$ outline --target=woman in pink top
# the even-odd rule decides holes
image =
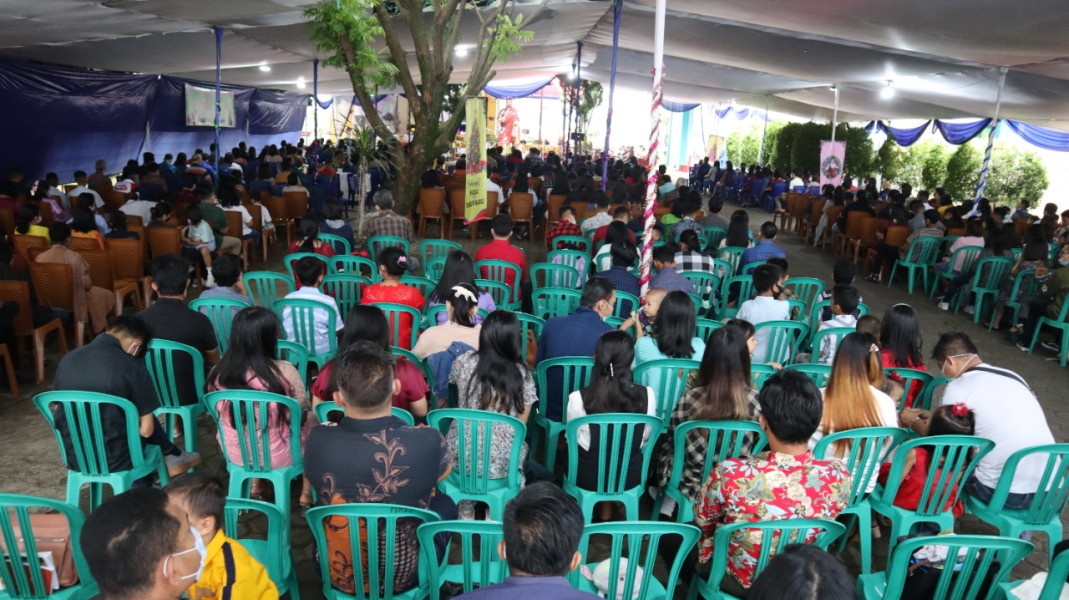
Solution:
[[[252,307],[241,310],[233,317],[229,349],[209,375],[206,387],[209,392],[220,390],[261,390],[294,398],[300,405],[302,413],[308,409],[308,399],[302,376],[291,363],[275,359],[280,322],[274,312],[264,307]],[[283,467],[292,465],[290,441],[290,424],[294,418],[300,422],[303,414],[291,414],[273,404],[264,424],[262,415],[257,415],[257,428],[266,427],[268,431],[271,467]],[[220,414],[220,431],[216,434],[223,437],[229,461],[241,465],[243,461],[229,401],[222,400],[217,403],[217,409]],[[262,495],[263,479],[255,479],[252,486],[252,496]],[[310,495],[306,480],[301,503]],[[275,495],[289,492],[286,490],[275,490]],[[302,442],[307,432],[302,431]]]

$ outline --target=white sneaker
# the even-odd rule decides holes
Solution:
[[[204,285],[205,289],[211,289],[216,287],[216,285],[213,274],[209,271],[207,276],[204,280]]]
[[[963,308],[964,312],[968,315],[974,315],[975,313],[975,307],[972,305],[968,305]]]
[[[168,471],[168,475],[173,478],[185,472],[201,463],[201,457],[198,452],[182,451],[182,453],[176,456],[170,455],[164,455],[165,464]]]
[[[944,301],[940,301],[938,304],[938,308],[941,310],[946,311],[950,308],[948,303]]]

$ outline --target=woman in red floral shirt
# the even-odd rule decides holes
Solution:
[[[425,299],[418,288],[401,283],[401,278],[409,268],[409,261],[403,250],[396,246],[388,246],[378,253],[378,268],[382,281],[364,288],[361,298],[361,304],[384,303],[393,303],[409,306],[419,311],[423,309]],[[398,346],[407,350],[411,350],[411,332],[414,325],[411,316],[401,314],[399,336],[394,337],[398,340]]]

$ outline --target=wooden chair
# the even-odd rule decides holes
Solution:
[[[464,222],[465,216],[465,194],[463,189],[456,189],[450,190],[448,188],[446,193],[450,204],[450,212],[448,229],[450,240],[455,232],[456,221]],[[477,233],[477,223],[470,224],[473,231],[472,238],[474,240]]]
[[[261,203],[268,211],[276,228],[284,228],[286,232],[286,243],[288,248],[292,241],[295,231],[294,223],[287,209],[287,204],[284,198],[275,196],[264,196]]]
[[[128,231],[131,225],[136,225],[143,226],[144,224],[142,217],[135,215],[127,215],[127,226]]]
[[[147,227],[142,225],[134,225],[128,224],[127,230],[138,234],[143,259],[147,260],[150,254],[148,240]],[[105,240],[105,247],[107,247],[107,240]]]
[[[301,192],[284,192],[283,198],[286,208],[286,215],[294,224],[305,216],[308,211],[308,203],[309,195]]]
[[[45,379],[45,348],[47,336],[50,332],[57,332],[56,339],[60,349],[61,355],[65,355],[68,349],[62,323],[58,317],[38,327],[34,327],[32,316],[32,307],[29,283],[15,280],[0,280],[0,301],[16,301],[20,307],[13,323],[14,332],[18,345],[17,350],[21,352],[27,338],[32,339],[34,350],[36,369],[36,383],[43,383]]]
[[[485,215],[485,219],[472,223],[471,232],[471,240],[473,241],[477,239],[480,229],[480,225],[484,223],[489,224],[492,219],[498,214],[499,203],[498,202],[499,197],[497,191],[487,191],[487,207]]]
[[[848,246],[852,241],[860,238],[865,220],[872,216],[860,211],[854,211],[847,214],[847,218],[845,230],[837,234],[832,246],[838,246],[838,255],[842,257],[846,256]],[[829,219],[829,228],[833,224]]]
[[[104,203],[104,208],[109,212],[117,210],[125,203],[127,199],[126,194],[112,190],[107,190],[101,191],[97,189]]]
[[[105,242],[113,272],[117,280],[136,282],[140,287],[144,306],[151,304],[151,277],[145,276],[145,256],[143,243],[137,240],[125,239],[106,239]]]
[[[832,236],[832,225],[837,221],[845,206],[832,206],[827,213],[827,223],[822,232],[820,243],[822,251],[826,251],[829,238]]]
[[[28,262],[33,260],[30,256],[30,249],[33,248],[47,250],[49,246],[48,240],[42,236],[16,234],[11,237],[15,252],[27,260]]]
[[[181,238],[178,228],[160,227],[152,227],[146,229],[146,233],[152,259],[169,254],[178,256],[182,255],[181,251],[182,247]],[[196,270],[196,274],[199,280],[203,280],[205,275],[202,271],[201,265],[199,261],[191,261]]]
[[[52,223],[53,219],[53,215],[52,206],[46,202],[37,203],[41,220],[41,225],[46,226],[46,227]],[[58,203],[60,202],[60,198],[57,196],[49,196]]]
[[[419,190],[420,213],[418,227],[418,235],[421,239],[426,237],[426,225],[429,218],[438,221],[440,229],[440,237],[445,238],[450,237],[446,230],[446,220],[444,215],[445,199],[445,192],[444,188],[424,188]]]
[[[0,224],[9,235],[15,231],[16,221],[14,213],[11,209],[4,208],[0,208]]]
[[[72,271],[70,265],[59,263],[43,263],[35,262],[30,264],[30,273],[33,286],[37,293],[39,303],[45,306],[62,309],[71,313],[74,333],[75,347],[80,347],[84,345],[85,338],[86,322],[77,320],[74,307],[74,292]]]
[[[560,220],[560,210],[568,196],[561,194],[550,194],[547,199],[547,212],[546,229],[547,233],[551,226]]]
[[[116,301],[115,316],[121,315],[125,298],[132,297],[135,310],[140,310],[142,306],[141,296],[139,292],[138,279],[124,280],[116,279],[113,269],[111,259],[106,251],[96,250],[82,250],[78,253],[85,259],[89,267],[90,278],[95,286],[114,292]]]
[[[873,217],[869,216],[863,220],[859,237],[847,240],[847,251],[852,249],[853,253],[853,263],[857,263],[862,248],[868,248],[876,243],[879,229],[886,220],[878,217]]]
[[[243,231],[242,213],[237,211],[223,210],[227,220],[228,232],[236,233],[235,237],[241,240],[241,250],[243,262],[247,269],[250,264],[250,256],[249,247],[253,249],[252,256],[255,256],[255,242],[252,238],[246,239],[241,235]]]
[[[802,238],[804,243],[808,243],[809,234],[815,230],[823,213],[823,209],[827,200],[822,198],[814,202],[808,209],[808,214],[800,221],[798,229],[799,234]]]
[[[100,247],[96,239],[92,238],[71,236],[70,241],[70,249],[75,251],[90,250],[100,250]]]
[[[534,196],[529,193],[515,192],[510,195],[510,208],[511,216],[515,224],[524,223],[528,223],[531,239],[534,240],[533,208]]]
[[[253,223],[252,229],[260,232],[261,238],[261,247],[263,255],[263,262],[266,263],[268,259],[268,249],[270,245],[277,244],[277,230],[273,229],[264,229],[263,224],[263,208],[259,204],[249,203],[244,205],[251,215]]]
[[[528,180],[528,185],[530,190],[536,197],[540,195],[543,184],[543,179],[540,177],[530,177]]]

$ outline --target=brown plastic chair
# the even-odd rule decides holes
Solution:
[[[143,299],[142,306],[148,306],[151,302],[151,278],[144,275],[144,249],[141,241],[129,239],[106,239],[105,242],[114,275],[117,280],[134,282],[139,285]]]
[[[146,235],[152,259],[169,254],[177,255],[181,255],[181,236],[178,228],[162,227],[150,227],[145,230]]]
[[[909,225],[894,225],[889,227],[885,235],[885,243],[890,246],[900,248],[905,245],[912,231]]]
[[[10,209],[4,208],[0,208],[0,225],[4,226],[4,231],[9,233],[9,234],[15,231],[16,222],[14,212]]]
[[[446,231],[446,226],[444,214],[444,209],[446,196],[444,188],[422,188],[419,192],[420,212],[418,228],[418,234],[420,238],[426,238],[426,227],[428,218],[435,220],[439,223],[440,233],[440,237],[448,239],[449,235]]]
[[[143,226],[144,224],[142,217],[135,215],[127,215],[127,229],[129,230],[132,225],[136,225]]]
[[[543,185],[543,179],[540,177],[530,177],[528,180],[528,186],[532,194],[533,194],[537,197],[540,193]]]
[[[96,250],[82,250],[78,253],[84,258],[89,267],[90,278],[93,285],[114,292],[116,301],[115,316],[121,315],[124,302],[128,298],[132,298],[134,307],[137,311],[143,307],[137,279],[117,279],[115,275],[110,257],[106,251]]]
[[[262,200],[262,204],[268,211],[276,228],[284,228],[287,236],[286,242],[287,248],[292,244],[292,240],[295,233],[294,223],[288,212],[286,202],[283,197],[273,196],[265,196]]]
[[[98,241],[94,238],[72,236],[70,239],[70,249],[77,251],[88,250],[101,250]]]
[[[147,227],[143,225],[132,225],[128,224],[127,229],[129,232],[133,232],[138,234],[141,247],[142,257],[146,260],[149,256],[149,247],[147,233]],[[104,243],[108,243],[106,239]]]
[[[803,238],[803,242],[808,243],[809,234],[814,233],[817,226],[823,213],[823,209],[827,200],[822,198],[815,201],[809,208],[808,214],[802,221],[799,226],[799,235]]]
[[[529,224],[531,239],[534,240],[533,206],[534,198],[531,193],[515,192],[510,195],[510,212],[514,223],[525,223]]]
[[[266,263],[268,259],[268,250],[270,245],[277,243],[277,233],[275,229],[264,229],[263,224],[263,207],[255,203],[249,203],[244,205],[251,215],[253,223],[252,229],[259,232],[261,236],[261,248],[263,255],[263,262]]]
[[[53,213],[51,204],[44,202],[39,202],[38,205],[39,212],[41,219],[41,225],[46,226],[46,227],[52,223],[53,219]],[[57,196],[49,196],[58,203],[62,202],[58,196]]]
[[[860,233],[858,238],[847,240],[848,250],[853,250],[853,263],[857,263],[862,248],[868,248],[876,243],[879,229],[884,223],[885,219],[869,216],[863,219]]]
[[[465,191],[462,189],[452,189],[446,188],[447,192],[447,197],[450,203],[449,231],[449,236],[451,239],[455,230],[456,221],[464,222],[465,216]],[[472,231],[477,233],[477,223],[471,223]],[[475,239],[475,233],[471,239]]]
[[[60,319],[56,318],[38,327],[33,327],[31,298],[29,283],[24,281],[10,280],[0,280],[0,301],[16,301],[20,307],[13,324],[15,335],[21,352],[27,337],[32,340],[35,358],[37,384],[45,381],[45,350],[47,335],[51,332],[57,332],[56,339],[62,356],[66,354],[68,350],[66,339]]]
[[[242,259],[245,266],[251,265],[249,247],[253,249],[252,255],[255,256],[255,241],[252,239],[246,239],[241,235],[244,229],[242,221],[242,214],[237,211],[223,210],[227,220],[228,232],[237,232],[236,237],[241,240]]]
[[[295,222],[303,218],[308,213],[308,194],[301,192],[284,192],[283,197],[286,207],[286,214],[288,218]]]
[[[952,228],[947,230],[945,235],[946,237],[963,236],[965,233],[965,228]]]
[[[48,249],[49,245],[48,241],[44,236],[14,234],[11,239],[12,239],[15,252],[20,255],[28,261],[32,260],[30,257],[30,248]]]
[[[119,209],[127,200],[126,194],[112,190],[107,190],[101,191],[98,187],[98,191],[103,201],[105,210],[109,212]]]
[[[0,358],[2,358],[9,387],[13,396],[19,398],[20,394],[18,386],[17,377],[11,357],[10,351],[6,344],[0,344]]]
[[[827,223],[824,229],[823,229],[820,242],[822,250],[826,250],[828,241],[832,234],[832,226],[839,218],[845,206],[832,206],[827,213]]]
[[[38,301],[42,305],[65,310],[71,313],[74,330],[74,337],[75,347],[84,346],[86,323],[77,320],[74,307],[74,287],[71,267],[67,264],[59,263],[46,263],[34,262],[29,265],[32,283],[37,293]]]
[[[870,218],[871,215],[858,211],[848,213],[845,231],[839,232],[833,242],[833,246],[838,246],[838,254],[845,258],[848,245],[852,240],[860,238],[865,219]],[[829,219],[829,226],[833,223]]]

